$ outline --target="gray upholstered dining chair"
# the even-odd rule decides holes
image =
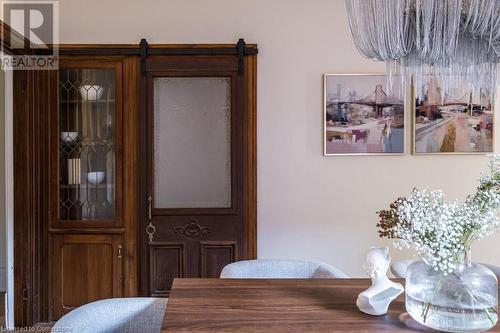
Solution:
[[[390,267],[390,269],[393,275],[397,278],[405,278],[406,276],[406,271],[408,267],[408,266],[417,261],[419,260],[415,259],[404,259],[406,260],[401,260],[393,262]]]
[[[150,333],[160,333],[168,299],[164,298],[143,298],[121,298],[109,299],[98,301],[84,305],[70,312],[57,321],[52,330],[53,333],[133,333],[139,332]]]
[[[253,279],[266,278],[270,279],[277,278],[281,279],[288,278],[300,278],[304,279],[315,278],[348,278],[349,276],[340,270],[327,264],[306,261],[286,260],[269,260],[264,259],[260,260],[249,260],[232,263],[224,267],[220,276],[222,278],[245,279],[243,278]]]
[[[405,278],[406,276],[406,271],[409,265],[419,260],[416,259],[407,259],[403,260],[397,261],[392,264],[390,268],[393,275],[398,278]],[[500,279],[500,267],[489,264],[483,263],[479,263],[481,264],[488,268]]]

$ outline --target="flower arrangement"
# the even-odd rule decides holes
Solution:
[[[395,239],[397,248],[412,248],[416,250],[424,262],[435,270],[447,274],[452,273],[460,264],[460,260],[470,248],[472,242],[481,239],[497,230],[499,226],[497,213],[500,206],[500,155],[489,155],[489,173],[481,176],[480,183],[475,194],[467,197],[465,201],[446,202],[443,194],[440,190],[431,191],[414,189],[408,197],[398,199],[391,204],[389,209],[378,212],[380,220],[377,226],[379,230],[379,236]]]

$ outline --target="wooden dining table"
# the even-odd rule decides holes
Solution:
[[[370,279],[309,279],[305,280],[285,279],[175,279],[167,307],[162,327],[162,333],[194,332],[199,333],[279,333],[283,332],[298,333],[313,332],[318,333],[377,332],[411,332],[426,331],[425,328],[411,325],[418,325],[405,313],[404,294],[400,295],[390,306],[387,314],[382,316],[372,316],[361,313],[355,305],[358,294],[370,286]],[[500,333],[500,325],[497,324],[490,332]]]

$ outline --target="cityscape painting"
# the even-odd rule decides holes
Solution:
[[[386,75],[378,74],[374,75],[342,74],[326,74],[324,80],[324,155],[376,154],[404,154],[405,140],[404,89],[400,77],[394,76],[389,80]]]
[[[482,89],[473,93],[465,86],[444,91],[435,77],[429,76],[423,84],[421,98],[416,98],[413,117],[414,121],[413,146],[414,153],[432,154],[437,153],[449,154],[458,153],[493,153],[493,102],[489,97],[490,93]]]

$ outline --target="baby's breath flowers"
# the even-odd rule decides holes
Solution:
[[[440,190],[431,191],[414,189],[408,197],[398,199],[390,205],[389,209],[378,212],[379,218],[378,228],[380,237],[386,237],[396,240],[395,245],[399,248],[410,248],[415,249],[425,262],[436,270],[447,274],[453,272],[460,263],[460,259],[470,247],[471,243],[476,240],[481,239],[497,230],[499,226],[498,213],[500,206],[500,155],[490,155],[489,173],[481,175],[480,184],[475,194],[466,198],[464,202],[455,201],[449,202],[444,201],[444,195]]]

